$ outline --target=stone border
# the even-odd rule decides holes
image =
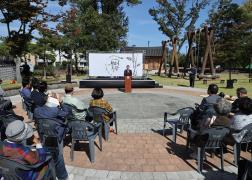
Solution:
[[[200,174],[196,171],[189,171],[167,172],[137,172],[117,171],[99,170],[83,168],[66,165],[67,170],[69,174],[69,180],[113,180],[167,180],[176,180],[195,179],[199,180],[210,179],[235,180],[237,177],[237,168],[233,166],[225,166],[225,170],[226,171],[222,172],[217,169],[214,169],[210,171],[203,171],[203,174]]]

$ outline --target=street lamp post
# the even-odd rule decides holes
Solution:
[[[226,88],[233,88],[233,80],[231,78],[231,71],[232,71],[230,66],[229,73],[229,79],[227,80],[227,84]]]
[[[252,78],[252,72],[251,74],[252,64],[252,57],[250,58],[249,69],[249,78]]]

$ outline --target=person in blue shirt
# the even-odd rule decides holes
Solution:
[[[34,116],[35,120],[42,119],[48,119],[52,121],[55,121],[55,132],[57,132],[57,137],[59,141],[59,145],[58,143],[59,148],[59,152],[55,158],[54,160],[55,162],[55,169],[57,178],[61,180],[66,179],[67,179],[68,175],[66,170],[63,155],[63,140],[65,135],[66,129],[67,126],[65,125],[66,119],[69,113],[69,109],[68,111],[67,107],[60,107],[62,106],[55,107],[49,106],[48,102],[46,101],[44,105],[39,107],[35,108],[34,112]]]
[[[31,93],[31,98],[33,102],[34,106],[34,110],[36,107],[43,106],[45,103],[46,99],[47,95],[46,96],[45,92],[47,88],[47,83],[45,82],[39,82],[39,80],[35,78],[32,81],[32,85],[33,89]]]
[[[31,101],[31,87],[32,89],[29,79],[23,79],[22,84],[22,88],[20,92],[21,96],[23,97],[25,101]]]

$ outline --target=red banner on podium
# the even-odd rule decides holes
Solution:
[[[127,93],[130,93],[132,89],[132,77],[130,76],[125,76],[124,79],[124,85],[125,91],[123,92]]]

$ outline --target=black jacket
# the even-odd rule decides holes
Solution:
[[[124,76],[132,76],[132,71],[131,70],[127,70],[127,68],[124,72]]]

